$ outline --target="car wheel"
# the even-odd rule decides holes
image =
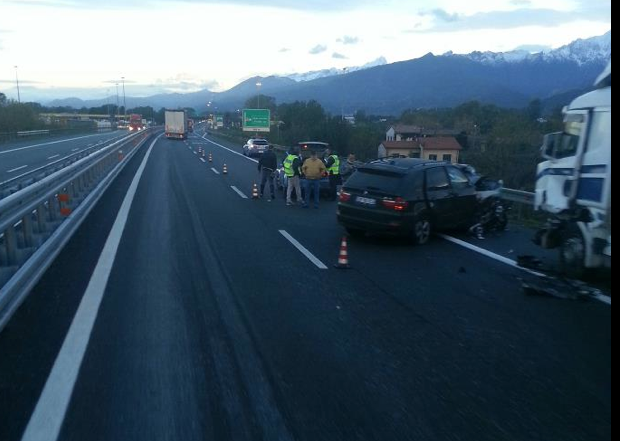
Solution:
[[[413,226],[413,239],[415,243],[419,245],[423,245],[429,242],[431,234],[432,229],[430,220],[426,217],[421,217],[416,219]]]
[[[360,238],[365,236],[365,231],[361,229],[346,227],[345,229],[346,231],[351,237]]]
[[[564,232],[559,250],[560,255],[559,257],[560,269],[562,273],[569,277],[578,279],[583,277],[586,273],[585,262],[585,255],[586,251],[585,246],[585,242],[579,228],[575,226],[571,226]]]

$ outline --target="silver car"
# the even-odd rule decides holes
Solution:
[[[263,154],[267,149],[270,143],[266,139],[262,138],[250,138],[243,147],[243,154],[246,156],[259,156]]]

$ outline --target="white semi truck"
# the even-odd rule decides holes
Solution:
[[[546,248],[559,247],[561,268],[568,276],[581,277],[587,269],[611,266],[611,62],[595,82],[595,90],[578,97],[564,109],[564,132],[546,134],[542,148],[542,155],[546,160],[538,165],[535,198],[535,208],[550,214],[546,226],[536,234],[535,242]]]
[[[185,110],[171,110],[165,109],[165,136],[168,138],[187,139],[188,135],[188,122],[187,115]]]

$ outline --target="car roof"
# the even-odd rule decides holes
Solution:
[[[422,170],[435,167],[448,165],[448,162],[410,158],[385,158],[369,162],[358,169],[361,170],[367,169],[370,170],[383,170],[405,174],[414,170]]]

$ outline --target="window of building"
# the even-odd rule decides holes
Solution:
[[[450,154],[443,154],[443,161],[452,162],[452,155]]]
[[[437,155],[435,154],[429,154],[428,159],[431,160],[436,161],[437,159]]]

